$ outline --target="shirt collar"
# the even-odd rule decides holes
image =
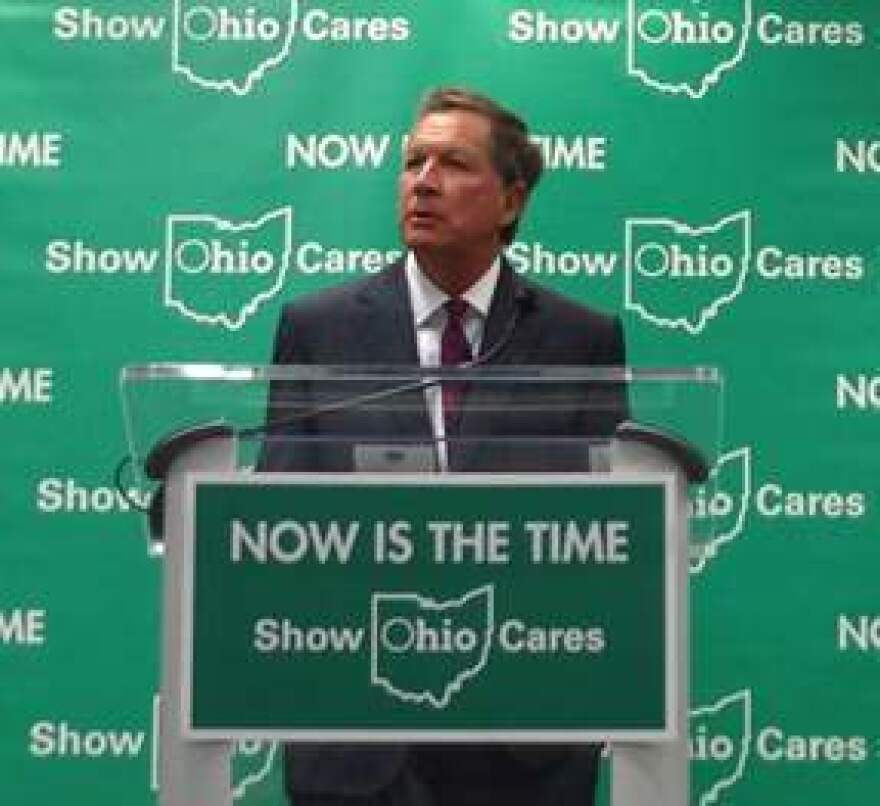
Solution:
[[[437,287],[420,268],[414,253],[410,250],[407,254],[405,267],[407,282],[416,326],[423,326],[450,297],[447,293]],[[495,291],[500,273],[501,263],[500,256],[496,256],[488,270],[468,289],[462,294],[462,298],[485,319],[488,315],[489,308]]]

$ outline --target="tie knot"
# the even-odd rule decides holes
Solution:
[[[460,321],[468,309],[469,305],[466,301],[460,298],[451,298],[445,302],[445,309],[450,320],[456,321]]]

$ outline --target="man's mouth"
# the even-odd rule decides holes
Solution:
[[[407,219],[415,223],[418,223],[434,221],[439,219],[439,215],[433,211],[425,210],[412,210],[407,213]]]

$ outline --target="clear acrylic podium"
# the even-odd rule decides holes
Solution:
[[[215,806],[232,803],[231,746],[245,737],[286,742],[573,744],[608,741],[612,756],[612,806],[684,806],[688,801],[688,552],[711,535],[712,522],[688,520],[688,486],[712,483],[709,469],[720,451],[724,383],[713,368],[652,370],[561,367],[499,367],[459,370],[389,367],[246,366],[158,364],[127,367],[121,373],[122,402],[133,467],[154,490],[146,545],[163,563],[159,796],[163,806]],[[351,646],[334,654],[324,648],[333,629],[297,625],[310,617],[312,625],[347,619]],[[442,388],[453,389],[458,403],[453,420],[443,421]],[[245,680],[252,693],[246,704],[228,695]],[[401,529],[393,550],[386,549],[388,522]],[[278,609],[284,610],[285,650],[280,649]],[[552,695],[522,696],[536,683]],[[310,657],[295,641],[314,643]]]

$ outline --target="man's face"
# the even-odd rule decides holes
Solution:
[[[484,117],[474,112],[455,110],[427,114],[418,121],[408,139],[399,180],[398,216],[403,241],[410,248],[428,250],[450,249],[454,253],[493,253],[502,247],[500,231],[517,216],[523,203],[521,182],[506,187],[493,166],[490,155],[490,122]]]

